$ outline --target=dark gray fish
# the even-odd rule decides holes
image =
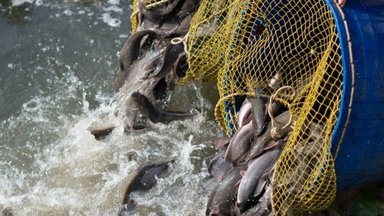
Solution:
[[[247,156],[246,161],[248,161],[256,157],[262,153],[264,149],[264,148],[269,142],[273,141],[270,133],[271,129],[271,124],[269,123],[265,132],[260,136],[253,136],[251,140],[251,146]]]
[[[158,77],[162,77],[166,74],[172,71],[172,69],[175,63],[181,54],[182,55],[184,52],[184,46],[182,43],[178,44],[173,44],[169,43],[166,47],[165,51],[164,52],[163,57],[160,62],[160,64],[157,64],[157,68],[153,71],[150,73],[148,73],[146,78]]]
[[[172,161],[165,161],[167,162],[162,162],[160,163],[147,165],[143,167],[139,170],[137,174],[129,184],[126,190],[123,202],[123,204],[127,204],[130,199],[130,194],[135,191],[146,191],[150,189],[155,185],[157,181],[156,178],[158,177],[162,177],[165,173],[169,167],[169,163],[174,162]]]
[[[239,111],[238,124],[239,129],[251,121],[252,118],[250,118],[252,113],[252,105],[248,99],[246,98],[243,103]]]
[[[200,0],[184,0],[179,10],[178,10],[176,15],[180,18],[183,19],[187,18],[185,17],[188,16],[193,15],[196,10],[197,12],[198,7],[200,3]]]
[[[241,168],[239,167],[235,167],[228,172],[224,177],[222,181],[219,185],[212,199],[211,205],[207,206],[207,211],[211,215],[232,215],[236,214],[236,208],[234,207],[234,203],[236,198],[237,184],[241,178],[240,172]]]
[[[138,3],[139,7],[139,11],[143,17],[155,23],[161,24],[176,8],[181,0],[171,0],[170,3],[166,4],[165,6],[163,5],[158,6],[150,9],[146,9],[144,5],[144,0],[139,0]]]
[[[175,87],[177,82],[180,78],[185,77],[187,71],[189,67],[188,66],[186,53],[185,55],[185,52],[179,55],[179,56],[173,65],[172,72],[168,77],[168,89],[170,90],[174,90]]]
[[[240,212],[244,212],[256,201],[252,200],[253,195],[262,176],[274,166],[278,159],[282,150],[282,149],[278,147],[271,150],[265,152],[250,162],[247,170],[245,174],[241,180],[238,190],[237,199],[237,205],[240,211]]]
[[[136,191],[147,191],[154,187],[157,181],[157,177],[163,177],[169,167],[169,163],[173,162],[173,160],[169,161],[153,164],[147,165],[139,169],[131,181],[129,182],[123,198],[123,206],[117,214],[121,216],[125,215],[129,215],[132,210],[134,210],[136,203],[133,199],[132,201],[130,194]]]
[[[249,209],[243,213],[242,212],[242,216],[268,216],[272,213],[271,204],[271,189],[272,189],[270,184],[267,184],[264,189],[264,192],[260,199],[259,198],[258,204]]]
[[[275,101],[272,104],[272,114],[273,116],[277,116],[286,111],[287,111],[287,108],[284,106],[285,105],[279,102]],[[268,115],[268,119],[270,120],[269,117]]]
[[[3,209],[1,212],[1,216],[13,216],[14,215],[12,209],[8,207],[4,208]]]
[[[120,49],[119,64],[119,70],[117,74],[113,84],[113,88],[114,90],[118,90],[123,84],[126,78],[129,71],[129,69],[135,60],[139,57],[140,53],[141,42],[143,38],[144,37],[148,35],[155,35],[156,33],[155,31],[151,30],[142,30],[136,32],[129,37],[124,44],[121,50]]]
[[[263,131],[266,125],[266,116],[267,118],[266,112],[266,108],[265,104],[261,98],[249,97],[248,99],[252,106],[252,114],[254,127],[256,130],[256,134],[257,136],[261,134]]]
[[[226,136],[222,136],[224,137],[216,137],[213,142],[213,146],[214,145],[216,150],[220,150],[222,148],[227,144],[230,142],[230,138]]]
[[[212,206],[213,197],[214,198],[216,193],[219,186],[218,184],[211,192],[208,199],[207,204],[205,215],[207,216],[212,215],[211,209],[210,206]]]
[[[112,125],[111,126],[107,126],[102,128],[89,129],[90,133],[94,136],[96,140],[102,140],[110,134],[116,126]]]
[[[253,197],[262,197],[260,196],[264,193],[266,186],[270,184],[271,182],[271,180],[274,169],[273,168],[271,169],[266,171],[259,180],[259,182],[258,182],[254,192],[253,195]]]
[[[223,157],[226,150],[224,147],[222,148],[217,153],[214,157],[213,157],[208,166],[208,173],[213,176],[216,180],[217,182],[221,182],[226,174],[234,167],[232,163],[224,159],[224,157]]]
[[[183,120],[192,116],[194,115],[188,112],[171,112],[163,111],[158,109],[149,101],[147,97],[137,92],[134,92],[131,96],[133,100],[131,101],[136,104],[137,104],[138,110],[153,123],[168,123],[171,121],[179,120]]]
[[[248,124],[242,127],[235,133],[230,142],[224,157],[227,160],[232,162],[236,164],[243,158],[244,158],[250,147],[250,141],[255,132],[255,129],[252,122],[249,122]]]
[[[288,111],[286,111],[278,116],[275,120],[275,123],[274,128],[271,129],[271,135],[272,139],[276,141],[284,137],[289,134],[292,130],[291,124],[287,125],[289,123],[290,119],[290,115]]]
[[[269,122],[266,127],[265,131],[261,136],[255,137],[251,140],[251,145],[249,153],[246,160],[250,160],[255,157],[262,153],[267,144],[274,140],[271,133],[272,133],[272,124],[273,123]],[[284,124],[288,123],[289,119],[289,112],[287,111],[274,118],[280,124]],[[289,127],[291,129],[287,129],[282,131],[277,130],[279,136],[286,135],[287,135],[287,130],[289,131],[292,129]]]
[[[165,47],[159,50],[151,51],[146,55],[139,59],[135,61],[129,69],[123,85],[119,90],[116,100],[117,106],[115,112],[116,115],[121,115],[126,125],[127,129],[130,129],[134,127],[135,122],[138,110],[139,110],[138,105],[134,103],[132,96],[131,96],[133,92],[139,92],[146,96],[153,92],[153,90],[159,82],[163,77],[155,77],[148,79],[145,78],[156,69],[160,63]]]

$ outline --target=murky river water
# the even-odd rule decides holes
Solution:
[[[213,152],[210,142],[221,133],[212,118],[213,102],[216,94],[211,84],[195,83],[179,87],[169,96],[169,109],[188,110],[192,108],[200,111],[194,118],[180,122],[175,122],[168,125],[155,125],[151,128],[131,133],[125,133],[120,119],[113,116],[113,108],[110,104],[114,96],[111,85],[116,69],[118,51],[130,31],[129,13],[131,1],[110,0],[106,1],[46,0],[12,1],[0,0],[0,180],[0,210],[10,207],[15,215],[116,215],[121,205],[123,194],[133,171],[145,163],[166,160],[175,159],[166,178],[159,179],[158,183],[151,191],[132,194],[138,205],[134,215],[202,215],[210,188],[207,179],[205,157]],[[96,141],[87,128],[111,124],[118,126],[111,135],[102,141]],[[136,154],[136,160],[129,160],[128,155]],[[187,98],[181,101],[174,98]]]

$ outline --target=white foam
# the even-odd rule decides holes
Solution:
[[[41,0],[36,0],[35,3],[35,5],[39,6],[43,5],[43,1]]]
[[[18,6],[24,3],[32,3],[35,1],[33,0],[12,0],[12,6]]]
[[[107,24],[112,27],[120,27],[121,23],[121,20],[116,18],[114,18],[108,13],[104,13],[103,12],[102,17],[103,22]]]

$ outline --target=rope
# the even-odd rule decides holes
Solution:
[[[190,55],[190,53],[187,48],[187,42],[189,34],[188,32],[184,37],[176,37],[171,39],[171,44],[176,45],[182,43],[183,43],[184,48],[184,52],[186,53],[188,59]]]
[[[150,9],[162,4],[169,2],[171,0],[159,0],[161,1],[157,1],[153,3],[147,4],[145,6],[146,9]]]
[[[294,98],[296,93],[294,88],[290,86],[282,86],[284,87],[280,87],[273,95],[271,95],[267,109],[269,117],[270,117],[272,126],[271,133],[272,133],[276,134],[278,129],[276,126],[277,122],[274,117],[272,111],[272,105],[273,101],[277,96],[279,92],[285,89],[289,89],[292,90],[292,94],[290,94],[280,95],[282,96],[290,98]],[[289,126],[290,126],[292,120],[292,116],[290,115],[289,121],[282,127],[280,129],[284,129]]]

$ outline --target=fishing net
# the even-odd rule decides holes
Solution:
[[[187,42],[189,54],[189,69],[186,80],[212,75],[217,76],[220,99],[215,108],[215,114],[219,123],[229,136],[236,132],[237,112],[245,96],[250,95],[268,98],[276,93],[275,100],[281,102],[287,107],[294,121],[293,130],[276,165],[272,180],[272,207],[275,215],[297,214],[304,211],[324,209],[333,201],[336,191],[336,178],[333,158],[330,152],[332,136],[338,115],[342,92],[342,74],[341,57],[336,26],[330,9],[323,0],[298,0],[294,1],[284,0],[258,0],[248,1],[202,0],[201,5],[193,18]],[[277,94],[278,89],[285,88]]]
[[[131,21],[131,30],[132,34],[136,32],[138,25],[138,11],[139,13],[138,2],[140,0],[132,0],[132,7],[130,19]]]
[[[219,69],[223,66],[228,48],[229,49],[228,45],[231,41],[233,36],[232,35],[234,29],[240,12],[238,9],[243,3],[239,1],[212,1],[202,0],[195,15],[193,16],[189,30],[187,41],[188,52],[187,50],[188,57],[187,59],[189,67],[189,71],[186,76],[181,82],[186,82],[193,79],[211,77],[215,77]]]
[[[139,4],[138,6],[139,1],[143,1],[141,0],[132,0],[132,7],[130,21],[131,19],[131,29],[132,33],[136,32],[138,27],[139,19]],[[144,7],[147,9],[155,8],[156,7],[160,7],[170,2],[172,0],[143,0]]]

